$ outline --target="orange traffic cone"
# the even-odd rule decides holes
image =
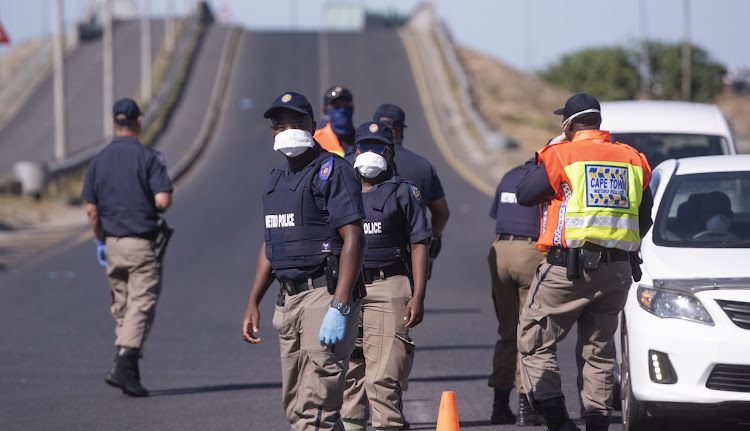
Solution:
[[[455,395],[453,391],[443,391],[441,399],[439,413],[437,423],[436,431],[459,431],[459,423],[455,401]]]

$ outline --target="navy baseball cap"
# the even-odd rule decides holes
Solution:
[[[353,101],[353,96],[349,89],[339,86],[333,86],[328,89],[324,95],[324,106],[327,105],[340,98],[343,98],[349,101]]]
[[[399,106],[392,104],[381,104],[376,110],[373,116],[373,121],[382,121],[390,126],[397,127],[406,127],[405,122],[405,113]],[[392,119],[390,120],[380,120],[384,117]]]
[[[287,109],[308,115],[314,120],[314,113],[311,105],[304,95],[294,92],[285,92],[274,100],[271,106],[264,112],[264,118],[272,118],[280,109]]]
[[[356,131],[354,143],[357,144],[360,142],[368,140],[375,140],[380,141],[388,145],[393,146],[392,133],[388,124],[378,121],[372,122],[365,122],[358,127]]]
[[[130,123],[134,121],[143,114],[136,102],[130,98],[123,98],[116,101],[113,106],[113,118],[116,123],[122,125]]]
[[[590,95],[585,93],[580,93],[572,96],[567,100],[564,107],[554,111],[554,115],[563,115],[563,121],[571,117],[584,112],[595,112],[600,113],[601,109],[600,104],[597,99]]]

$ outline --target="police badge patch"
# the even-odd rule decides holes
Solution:
[[[626,167],[599,165],[586,165],[585,169],[586,175],[586,185],[587,207],[629,208],[628,189],[628,171]]]
[[[328,180],[332,171],[333,165],[333,157],[331,156],[328,160],[323,163],[319,172],[319,178],[324,181]]]
[[[155,157],[158,162],[165,167],[167,166],[167,163],[165,158],[160,152],[156,152],[156,153]]]
[[[411,183],[409,183],[412,193],[416,200],[421,204],[422,202],[421,197],[421,193],[417,186]]]

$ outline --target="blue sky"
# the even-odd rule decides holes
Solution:
[[[520,70],[538,70],[556,61],[563,55],[583,48],[621,45],[633,46],[644,33],[649,38],[673,43],[681,41],[685,35],[684,4],[690,4],[689,32],[691,41],[707,50],[713,59],[727,66],[750,67],[750,50],[745,46],[750,39],[750,0],[744,0],[481,0],[433,0],[438,16],[446,22],[455,40],[459,43],[493,57]],[[420,4],[420,0],[339,0],[335,2],[323,0],[209,0],[215,11],[226,6],[236,22],[250,29],[262,30],[298,28],[308,30],[319,28],[325,3],[349,3],[364,4],[369,8],[407,13]],[[54,0],[0,0],[0,20],[14,43],[53,30]],[[89,0],[64,0],[67,24],[71,25],[86,7]],[[168,0],[150,0],[153,14],[165,13]],[[194,0],[171,0],[180,14],[186,12]],[[140,6],[142,0],[126,0]]]

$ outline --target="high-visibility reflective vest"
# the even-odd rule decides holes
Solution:
[[[316,130],[314,135],[314,139],[327,151],[334,153],[344,158],[345,153],[341,144],[338,138],[332,128],[329,122],[325,127]]]
[[[549,246],[572,248],[581,247],[586,241],[608,248],[636,251],[640,245],[638,209],[645,189],[649,184],[651,171],[644,155],[627,145],[616,142],[612,144],[609,132],[597,130],[578,131],[572,140],[549,145],[538,152],[538,160],[543,161],[550,183],[555,191],[555,197],[541,205],[541,227],[537,249],[545,252]]]

